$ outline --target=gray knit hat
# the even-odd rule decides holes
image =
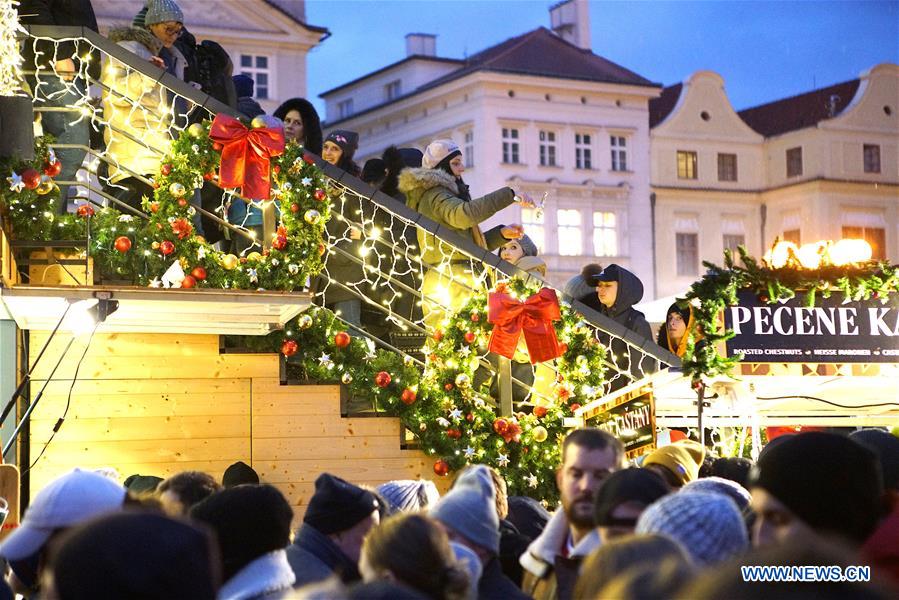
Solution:
[[[433,482],[428,480],[393,480],[377,486],[377,491],[388,503],[392,512],[412,512],[424,509],[436,503],[440,499],[440,494]]]
[[[717,493],[681,491],[664,497],[651,505],[639,517],[635,530],[637,534],[652,533],[666,535],[681,545],[697,566],[704,567],[725,561],[748,549],[748,538],[745,525],[736,504],[729,498]]]
[[[460,475],[451,491],[438,501],[430,511],[431,516],[472,542],[498,555],[500,542],[499,523],[495,502],[495,491],[490,473],[484,465],[477,465],[468,469]]]
[[[147,10],[144,18],[144,22],[147,27],[156,24],[171,21],[181,23],[184,21],[183,12],[174,0],[148,0],[147,5]]]
[[[733,481],[719,477],[712,476],[693,480],[682,487],[681,493],[703,492],[720,494],[729,497],[737,506],[740,511],[746,511],[751,501],[751,496],[749,492],[739,484]]]

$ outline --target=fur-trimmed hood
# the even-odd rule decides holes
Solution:
[[[107,36],[109,40],[115,43],[126,42],[138,42],[148,50],[153,55],[158,54],[162,47],[162,42],[152,34],[149,30],[125,25],[120,25],[110,29]]]
[[[442,187],[446,188],[456,196],[459,192],[456,178],[442,170],[422,168],[407,168],[402,171],[399,176],[399,190],[407,195],[411,192],[416,190],[423,192],[436,187]]]

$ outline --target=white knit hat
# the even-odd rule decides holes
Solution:
[[[422,166],[429,169],[434,169],[443,160],[452,153],[457,152],[462,153],[459,147],[452,139],[439,139],[430,143],[425,150],[422,160]]]

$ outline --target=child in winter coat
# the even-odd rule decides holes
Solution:
[[[521,237],[522,238],[509,240],[501,246],[498,252],[499,256],[504,260],[516,266],[520,269],[528,273],[544,277],[546,276],[546,263],[541,259],[537,255],[538,250],[536,245],[526,234]]]

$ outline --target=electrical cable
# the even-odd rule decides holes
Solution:
[[[899,407],[899,403],[895,402],[875,403],[871,404],[849,405],[845,405],[813,396],[803,395],[787,395],[789,396],[766,397],[755,397],[759,400],[776,400],[799,399],[806,399],[820,402],[840,408],[846,409],[873,408],[889,406],[894,406]]]

